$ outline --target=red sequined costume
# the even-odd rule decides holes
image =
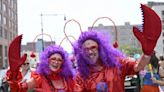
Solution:
[[[69,63],[68,54],[63,49],[61,46],[51,45],[46,48],[41,54],[40,57],[40,61],[38,66],[35,72],[32,72],[32,74],[31,79],[30,79],[23,83],[21,83],[22,77],[22,75],[20,71],[19,70],[20,66],[25,62],[27,56],[26,54],[22,57],[20,57],[20,47],[22,36],[23,35],[20,35],[15,38],[10,45],[9,50],[9,60],[10,68],[7,72],[7,80],[10,86],[11,90],[11,92],[25,92],[28,90],[33,89],[37,92],[73,92],[75,83],[73,79],[73,73],[70,67],[68,66],[70,65]],[[55,56],[56,56],[56,54],[61,56],[61,67],[56,71],[52,71],[52,69],[50,69],[49,63],[52,62],[53,62],[53,67],[55,67],[55,64],[59,63],[59,62]],[[54,55],[53,59],[49,58]],[[59,56],[58,55],[58,59],[59,61]],[[57,65],[56,66],[57,68]]]
[[[135,61],[134,63],[134,59],[132,59],[128,58],[128,59],[123,60],[121,64],[124,67],[122,67],[120,72],[120,69],[115,68],[111,68],[103,67],[104,68],[99,71],[93,72],[92,72],[90,76],[89,74],[89,78],[84,81],[83,80],[78,74],[77,81],[77,82],[81,87],[81,91],[84,92],[96,92],[96,86],[99,82],[104,81],[107,83],[108,87],[108,92],[124,92],[124,83],[125,77],[126,75],[130,75],[135,74],[134,67],[136,63]]]

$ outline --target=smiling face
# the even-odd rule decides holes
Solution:
[[[60,69],[63,63],[63,60],[61,55],[57,53],[54,54],[49,57],[49,64],[50,70],[54,72],[58,72]]]
[[[90,60],[91,61],[90,64],[96,64],[99,58],[98,47],[98,46],[97,42],[96,42],[92,40],[86,40],[83,44],[83,48],[86,54]]]

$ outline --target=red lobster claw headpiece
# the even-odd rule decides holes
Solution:
[[[22,58],[20,54],[21,52],[21,43],[22,35],[17,36],[10,44],[9,47],[8,57],[9,55],[9,60],[10,70],[14,72],[14,71],[18,70],[20,66],[24,63],[27,57],[27,54],[24,54]]]
[[[162,27],[161,21],[159,17],[155,12],[155,11],[148,7],[142,4],[141,5],[141,9],[143,13],[143,19],[144,17],[143,22],[144,22],[143,26],[143,30],[142,31],[137,28],[138,27],[133,27],[133,32],[134,34],[140,42],[142,46],[142,51],[143,49],[144,54],[148,55],[152,55],[154,51],[154,49],[156,45],[158,39],[161,33]]]

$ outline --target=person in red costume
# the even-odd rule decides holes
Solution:
[[[68,55],[66,51],[65,52],[61,46],[53,45],[48,46],[40,55],[40,61],[38,66],[35,72],[33,72],[31,78],[25,82],[21,83],[22,78],[21,73],[19,70],[20,66],[25,62],[27,56],[25,53],[23,57],[20,56],[20,47],[22,36],[22,35],[19,36],[17,36],[12,42],[9,47],[9,62],[10,68],[7,72],[7,80],[10,86],[11,90],[11,92],[25,92],[31,89],[34,89],[35,91],[36,92],[73,92],[74,84],[73,77],[73,73],[71,67],[71,63],[69,59],[68,60]]]
[[[140,42],[142,47],[143,53],[144,53],[141,57],[136,63],[134,59],[127,57],[117,49],[113,47],[113,46],[109,44],[109,40],[108,42],[106,37],[93,30],[82,32],[79,38],[75,44],[73,45],[74,49],[74,51],[77,61],[78,67],[77,65],[78,71],[78,73],[76,79],[76,83],[80,85],[80,87],[79,92],[125,92],[124,88],[124,84],[125,76],[135,74],[145,67],[144,66],[148,64],[150,60],[150,58],[154,51],[154,46],[155,48],[156,44],[161,32],[161,21],[158,15],[150,8],[146,6],[141,4],[141,8],[143,13],[144,19],[143,29],[142,31],[137,28],[138,27],[133,27],[133,30],[134,34]]]

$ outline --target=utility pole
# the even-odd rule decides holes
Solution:
[[[41,15],[41,28],[42,40],[42,52],[44,49],[44,44],[43,31],[43,14],[41,13],[40,17]]]
[[[44,49],[44,40],[43,36],[44,32],[43,25],[43,17],[46,16],[63,16],[64,17],[64,21],[66,21],[66,15],[64,14],[41,14],[43,13],[40,14],[41,18],[41,28],[42,40],[42,52]]]

